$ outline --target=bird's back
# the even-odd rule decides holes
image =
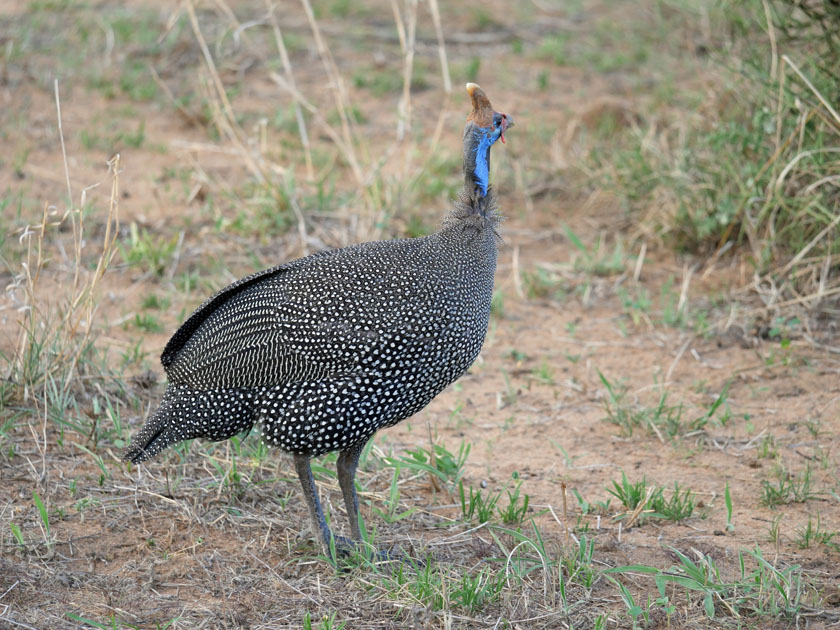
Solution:
[[[387,378],[415,364],[425,364],[429,380],[452,382],[474,361],[486,331],[495,262],[495,235],[478,232],[464,235],[460,225],[423,238],[372,242],[307,257],[244,279],[213,296],[177,331],[161,357],[171,383],[195,390],[261,388],[339,378],[350,374],[375,371]]]

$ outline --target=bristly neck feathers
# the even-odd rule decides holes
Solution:
[[[488,227],[497,237],[496,226],[504,219],[499,212],[497,199],[492,187],[488,186],[487,194],[482,196],[475,193],[466,188],[459,194],[459,198],[453,203],[452,207],[443,220],[442,229],[452,228],[456,225],[462,228],[469,228],[479,233]]]

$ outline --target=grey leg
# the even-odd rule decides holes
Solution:
[[[309,457],[304,455],[294,454],[294,464],[301,483],[305,500],[309,509],[312,521],[317,531],[319,531],[326,549],[329,549],[331,534],[325,520],[311,470]]]
[[[360,454],[366,443],[360,443],[341,452],[337,460],[337,466],[338,480],[341,488],[350,525],[352,538],[358,542],[362,538],[360,529],[358,511],[358,500],[354,480]]]

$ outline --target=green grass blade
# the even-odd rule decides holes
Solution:
[[[41,520],[44,526],[46,533],[48,539],[50,536],[50,532],[49,517],[48,512],[43,502],[37,492],[38,491],[33,490],[33,499],[39,512]]]

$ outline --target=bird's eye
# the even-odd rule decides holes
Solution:
[[[501,125],[502,119],[502,115],[498,113],[494,113],[493,119],[493,123],[494,127],[498,127]]]

